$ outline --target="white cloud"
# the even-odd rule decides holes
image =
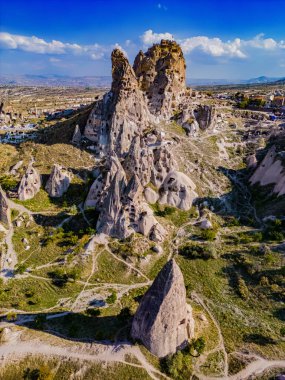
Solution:
[[[54,63],[62,62],[60,61],[62,60],[54,57],[51,57],[50,59],[49,57],[49,62]]]
[[[238,38],[232,41],[224,42],[219,38],[210,38],[203,36],[199,36],[197,37],[193,37],[184,39],[180,41],[181,46],[185,54],[191,53],[194,49],[199,49],[208,54],[215,57],[227,56],[232,57],[245,58],[246,54],[241,50],[241,40]]]
[[[164,39],[173,40],[173,35],[167,32],[165,33],[155,33],[150,29],[146,31],[145,31],[143,35],[141,36],[140,37],[144,45],[148,46],[161,41],[161,39]]]
[[[162,10],[167,11],[168,9],[166,6],[160,3],[158,3],[157,6],[157,8]]]
[[[195,51],[199,50],[208,55],[214,57],[223,57],[244,59],[251,55],[253,49],[262,49],[268,51],[273,51],[279,49],[285,49],[285,40],[277,41],[272,38],[265,38],[264,34],[260,34],[248,40],[237,38],[233,40],[224,41],[218,37],[212,38],[205,36],[198,36],[175,40],[180,44],[185,55],[190,54]],[[152,44],[160,42],[161,39],[168,39],[173,40],[174,38],[172,34],[168,32],[164,33],[154,33],[151,29],[144,32],[144,33],[140,38],[145,46],[151,46]]]
[[[16,49],[24,51],[29,52],[40,54],[71,54],[76,55],[85,54],[89,55],[93,59],[99,59],[103,58],[104,54],[107,49],[102,46],[98,44],[88,45],[80,45],[72,43],[64,43],[60,41],[54,40],[48,42],[43,39],[39,38],[35,36],[30,37],[28,36],[16,35],[8,33],[2,32],[0,35],[0,47],[6,49]]]

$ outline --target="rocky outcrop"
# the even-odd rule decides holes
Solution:
[[[125,238],[129,236],[131,232],[129,228],[128,217],[122,205],[121,198],[124,192],[126,185],[125,178],[122,172],[117,172],[114,177],[108,190],[108,193],[104,201],[102,209],[97,224],[97,231],[111,236],[121,238]]]
[[[199,105],[194,111],[194,116],[198,124],[200,129],[204,131],[208,129],[213,128],[215,123],[216,117],[216,112],[214,107],[213,106],[203,105]]]
[[[186,304],[186,294],[183,276],[179,268],[174,259],[171,259],[163,268],[158,275],[149,289],[145,294],[142,299],[133,320],[131,332],[133,339],[139,340],[149,349],[151,353],[159,357],[164,357],[175,352],[184,347],[194,334],[194,323],[191,307]]]
[[[257,167],[257,168],[249,180],[252,185],[256,184],[260,184],[262,186],[270,185],[274,185],[273,192],[278,196],[285,195],[285,172],[283,163],[284,161],[285,152],[281,152],[277,153],[276,151],[276,147],[272,146],[269,150],[264,158],[261,162]]]
[[[132,141],[135,135],[140,134],[150,125],[151,118],[144,95],[139,88],[137,79],[135,74],[127,59],[121,50],[115,49],[112,53],[112,86],[111,91],[104,96],[103,100],[97,102],[89,117],[84,134],[89,140],[93,141],[97,152],[100,156],[110,151],[114,151],[118,157],[123,157],[129,150]]]
[[[160,196],[159,203],[163,204],[167,204],[184,210],[188,210],[191,208],[194,198],[198,197],[194,190],[196,187],[192,180],[182,172],[172,171],[167,175],[162,184],[159,190]]]
[[[170,172],[176,167],[176,164],[174,159],[167,146],[162,146],[155,148],[153,151],[153,163],[151,175],[151,182],[152,182],[154,186],[158,187],[161,185],[165,178],[168,174]]]
[[[74,131],[72,139],[72,143],[76,145],[80,144],[82,137],[82,135],[78,124],[77,124]]]
[[[46,184],[45,188],[48,193],[50,197],[55,197],[57,198],[62,196],[68,189],[70,184],[71,178],[71,173],[59,165],[55,164],[52,171],[50,176]]]
[[[7,199],[5,194],[0,185],[0,222],[4,224],[5,225],[9,225],[10,223],[10,211]]]
[[[19,200],[24,201],[30,199],[31,199],[37,194],[40,189],[41,185],[41,177],[38,171],[33,167],[33,163],[30,163],[20,183],[18,190],[18,196]]]
[[[159,198],[159,196],[157,192],[151,188],[150,187],[146,187],[144,191],[144,195],[147,202],[152,204],[156,203]]]
[[[186,77],[185,73],[186,67],[184,56],[180,46],[174,41],[166,40],[162,40],[160,44],[155,44],[145,53],[141,52],[136,56],[133,67],[136,75],[138,79],[140,88],[145,92],[148,100],[148,105],[151,113],[157,116],[161,119],[169,119],[185,94],[186,89],[186,85],[185,81]]]
[[[151,177],[151,172],[153,164],[153,154],[151,149],[147,145],[145,139],[138,135],[136,135],[133,139],[131,144],[130,149],[124,161],[123,166],[129,179],[134,173],[138,176],[142,185],[143,186],[147,185],[150,181]]]
[[[256,167],[257,165],[257,161],[256,156],[255,154],[251,154],[253,155],[249,155],[246,159],[246,162],[247,168],[252,169]]]
[[[161,44],[155,45],[145,54],[141,53],[136,59],[133,70],[122,51],[115,49],[112,54],[112,88],[95,106],[90,115],[83,135],[94,143],[95,153],[100,160],[100,169],[85,201],[85,208],[94,207],[99,213],[97,231],[115,237],[124,238],[135,232],[141,233],[153,240],[159,242],[164,239],[166,232],[162,226],[158,223],[146,202],[155,203],[160,196],[149,187],[150,183],[158,188],[162,185],[167,175],[175,170],[176,164],[168,146],[174,141],[164,141],[164,132],[154,126],[160,118],[169,118],[177,104],[184,96],[185,88],[185,63],[181,49],[175,42],[162,40]],[[163,193],[165,201],[184,209],[188,209],[191,196],[189,182],[184,177],[182,182],[177,182],[178,194],[170,196]]]

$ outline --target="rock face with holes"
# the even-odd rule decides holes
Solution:
[[[145,53],[139,52],[135,59],[133,67],[136,75],[138,79],[141,90],[145,92],[148,100],[148,105],[151,113],[162,119],[168,119],[172,116],[173,112],[181,101],[186,91],[185,73],[186,67],[185,61],[181,47],[174,41],[166,40],[162,40],[160,44],[155,44]]]
[[[9,225],[10,221],[10,211],[7,199],[5,194],[0,185],[0,222],[6,225]]]
[[[191,208],[193,201],[198,195],[194,191],[196,187],[190,178],[183,173],[176,171],[171,171],[165,178],[159,190],[160,195],[159,202],[162,204],[167,204],[179,208],[183,210],[188,210]]]
[[[30,163],[20,183],[18,191],[18,196],[19,200],[23,201],[26,200],[31,199],[37,194],[40,189],[41,185],[41,177],[38,171],[33,167],[33,163]]]
[[[89,191],[85,204],[86,208],[90,207],[95,208],[99,215],[97,226],[97,231],[118,238],[125,238],[135,231],[155,241],[159,242],[163,240],[166,234],[165,229],[158,223],[146,201],[153,203],[159,199],[159,194],[149,186],[159,189],[169,174],[175,170],[177,165],[169,148],[175,141],[164,141],[165,133],[157,128],[158,121],[165,118],[169,119],[174,109],[183,97],[185,90],[185,61],[180,47],[174,41],[162,41],[148,50],[145,54],[139,53],[132,68],[121,50],[115,49],[112,53],[112,82],[111,91],[106,94],[103,99],[97,102],[90,115],[85,129],[84,136],[93,142],[95,147],[95,153],[100,161],[97,176]],[[193,197],[189,184],[191,180],[181,174],[179,183],[176,177],[177,189],[163,187],[168,193],[163,195],[161,202],[170,204],[187,210]]]
[[[60,197],[68,190],[72,176],[71,173],[59,165],[55,164],[53,168],[52,172],[46,184],[45,188],[49,195],[56,198]]]
[[[140,341],[149,349],[151,353],[161,358],[174,353],[178,350],[183,348],[194,335],[194,321],[191,308],[186,302],[186,294],[183,276],[180,269],[173,258],[163,268],[158,275],[149,289],[145,294],[142,299],[133,320],[131,334],[133,338]]]
[[[141,133],[149,127],[151,119],[144,94],[139,88],[138,82],[135,74],[127,59],[121,50],[115,49],[112,53],[112,84],[111,91],[106,94],[101,101],[97,102],[89,117],[84,134],[89,140],[93,141],[99,155],[103,155],[108,152],[114,151],[118,157],[123,157],[128,152],[134,136]]]

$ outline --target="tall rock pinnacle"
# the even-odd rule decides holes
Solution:
[[[111,91],[105,95],[102,101],[97,103],[91,113],[86,126],[84,134],[89,140],[94,141],[97,148],[97,153],[103,155],[110,151],[114,151],[118,157],[123,157],[129,150],[132,139],[136,134],[140,134],[149,127],[151,115],[148,109],[144,94],[139,88],[136,76],[132,68],[127,59],[121,50],[115,49],[112,53],[112,84]]]
[[[164,266],[143,298],[134,317],[131,332],[132,337],[139,340],[155,355],[159,357],[164,357],[175,352],[184,347],[189,339],[193,337],[194,327],[194,322],[191,307],[186,304],[186,294],[183,276],[180,269],[173,258]]]

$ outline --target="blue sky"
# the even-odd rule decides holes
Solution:
[[[186,58],[188,78],[224,78],[231,79],[255,77],[260,75],[277,76],[285,76],[285,0],[234,0],[205,0],[201,1],[185,0],[157,0],[132,1],[98,0],[44,0],[0,0],[0,36],[1,74],[57,74],[77,76],[92,75],[110,75],[110,53],[115,46],[121,47],[132,62],[139,49],[145,50],[162,37],[174,38],[181,44]]]

